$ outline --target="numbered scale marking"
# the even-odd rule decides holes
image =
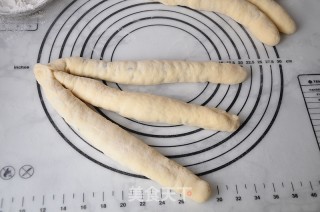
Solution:
[[[39,195],[31,195],[8,197],[0,197],[0,212],[14,211],[19,212],[29,212],[64,211],[111,211],[118,208],[135,207],[137,208],[142,207],[146,208],[163,207],[174,204],[180,205],[182,207],[187,207],[190,200],[167,189],[163,188],[152,188],[132,187],[125,190],[120,190],[98,191],[71,193],[63,193]],[[215,192],[213,204],[228,204],[238,202],[252,203],[264,201],[277,203],[281,201],[312,202],[320,201],[319,197],[320,193],[320,179],[311,181],[258,183],[250,184],[234,184],[216,185],[214,192]]]
[[[299,75],[298,78],[300,86],[308,113],[313,129],[314,134],[320,151],[320,74],[302,74],[304,75]]]

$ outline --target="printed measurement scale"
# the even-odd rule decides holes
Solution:
[[[86,210],[90,211],[95,210],[109,210],[117,207],[121,208],[132,207],[138,211],[140,207],[144,208],[148,206],[157,207],[172,205],[178,205],[183,211],[188,205],[188,201],[180,195],[172,194],[176,198],[166,199],[162,193],[162,189],[159,189],[159,195],[152,199],[145,198],[152,194],[145,193],[145,190],[141,188],[141,190],[134,190],[109,191],[72,193],[37,195],[13,197],[7,199],[1,198],[0,210],[7,211],[9,205],[13,211],[75,211]],[[304,182],[300,181],[295,183],[291,182],[280,182],[277,184],[273,183],[268,185],[264,183],[260,185],[256,184],[232,185],[216,185],[216,196],[214,201],[217,205],[226,203],[234,204],[238,202],[252,203],[261,201],[265,202],[267,201],[275,204],[283,199],[287,201],[304,202],[308,202],[317,201],[318,196],[320,189],[320,182]]]
[[[0,212],[59,211],[169,211],[213,211],[320,211],[320,159],[318,118],[320,71],[317,32],[302,29],[292,36],[285,37],[277,47],[269,47],[256,40],[243,27],[227,17],[215,13],[195,11],[184,7],[170,7],[154,2],[139,0],[81,0],[54,1],[40,13],[19,21],[19,25],[10,25],[10,20],[0,21],[0,89],[1,102],[0,117]],[[123,60],[153,59],[215,61],[242,65],[247,69],[249,78],[240,85],[217,85],[210,83],[172,84],[152,86],[131,86],[105,82],[108,86],[123,90],[144,92],[176,98],[186,102],[211,107],[217,107],[238,115],[241,120],[241,127],[234,133],[217,132],[190,127],[138,122],[98,108],[97,112],[130,132],[163,154],[185,166],[211,184],[213,192],[211,199],[203,204],[198,204],[159,185],[119,165],[91,146],[79,135],[53,110],[33,76],[32,68],[35,63],[47,63],[55,59],[70,56],[79,56],[110,61]],[[317,1],[310,1],[309,13],[302,16],[295,6],[299,1],[282,2],[299,21],[309,20],[302,26],[313,29],[315,17],[320,15],[314,8],[320,8]],[[300,55],[309,55],[308,61]]]
[[[305,101],[311,123],[313,127],[314,133],[320,150],[320,145],[319,141],[320,135],[320,75],[299,75],[299,80],[301,88]]]

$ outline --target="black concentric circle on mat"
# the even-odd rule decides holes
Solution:
[[[142,2],[138,0],[119,1],[113,0],[93,0],[89,1],[79,0],[73,1],[60,12],[50,26],[43,39],[38,56],[38,63],[46,63],[62,57],[79,56],[110,61],[117,60],[128,60],[151,59],[215,61],[233,60],[238,61],[253,61],[270,58],[279,58],[276,48],[265,46],[253,39],[244,28],[230,19],[212,12],[200,12],[184,7],[171,7],[153,2]],[[107,119],[133,134],[168,157],[173,159],[200,175],[207,174],[223,168],[237,161],[258,145],[268,132],[276,119],[281,103],[283,91],[283,74],[281,65],[245,65],[249,73],[249,77],[244,83],[233,86],[208,83],[187,83],[150,86],[131,86],[105,82],[106,86],[114,87],[121,90],[145,92],[176,98],[183,101],[209,107],[217,107],[238,115],[242,121],[240,128],[232,133],[219,132],[192,127],[177,125],[170,125],[155,123],[145,123],[123,117],[111,112],[96,108],[97,112]],[[136,177],[143,177],[132,173],[106,157],[82,138],[77,132],[61,119],[46,100],[39,85],[37,85],[40,100],[46,114],[51,123],[64,140],[77,151],[87,158],[100,165],[113,171]]]

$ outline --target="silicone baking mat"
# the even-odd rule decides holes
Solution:
[[[301,9],[299,1],[280,1],[298,23],[298,32],[291,36],[283,36],[280,44],[275,47],[266,46],[257,40],[244,28],[226,16],[211,12],[200,12],[184,7],[172,7],[153,2],[138,0],[91,0],[53,1],[42,11],[27,17],[10,18],[2,17],[0,26],[0,94],[1,98],[0,125],[0,211],[139,211],[143,210],[160,211],[193,211],[197,210],[206,211],[267,211],[320,211],[320,150],[319,146],[320,128],[320,28],[315,27],[317,23],[319,1],[309,1]],[[138,122],[98,108],[98,113],[132,133],[163,154],[185,166],[209,182],[214,190],[210,200],[202,204],[195,203],[119,165],[94,148],[72,129],[64,121],[51,107],[33,76],[32,69],[35,63],[47,63],[55,59],[70,56],[79,56],[110,61],[152,59],[209,61],[229,62],[244,65],[250,75],[244,83],[232,86],[208,83],[186,83],[151,86],[131,86],[106,82],[108,86],[123,90],[145,92],[172,97],[187,102],[212,107],[217,107],[239,115],[242,123],[240,128],[233,133],[219,132],[192,127]]]

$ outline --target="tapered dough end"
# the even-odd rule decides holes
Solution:
[[[279,4],[274,1],[270,1],[273,6],[268,9],[271,11],[266,12],[267,16],[274,22],[280,32],[287,34],[293,34],[296,30],[296,24],[292,18],[290,16]],[[262,2],[264,1],[259,0]]]
[[[279,43],[280,39],[280,35],[279,31],[277,27],[268,16],[259,10],[258,7],[248,2],[244,1],[233,0],[235,4],[237,1],[237,9],[239,9],[238,14],[234,15],[231,13],[226,14],[232,17],[233,16],[234,20],[235,20],[247,27],[250,32],[259,40],[263,43],[267,44],[268,45],[273,46]]]
[[[70,66],[72,70],[73,69],[81,67],[86,60],[80,57],[66,57],[66,58],[54,60],[50,62],[47,66],[52,70],[59,71],[68,72],[66,73],[71,73]]]
[[[264,21],[268,18],[265,17],[262,17],[263,21],[259,22],[260,21],[253,22],[248,28],[256,38],[260,40],[261,42],[270,46],[274,46],[277,45],[280,41],[280,35],[279,31],[275,25],[270,21]]]
[[[187,188],[185,192],[184,190],[184,195],[189,198],[199,203],[202,203],[208,200],[211,196],[211,188],[208,182],[207,182],[203,180],[199,180],[196,185],[194,185],[193,189],[189,190]]]
[[[290,35],[288,34],[292,34],[296,32],[297,28],[296,24],[293,19],[290,18],[287,23],[287,26],[284,28],[280,29],[280,31],[284,33]]]
[[[34,74],[36,77],[40,75],[41,73],[42,66],[45,66],[41,64],[35,64],[33,70]]]
[[[241,125],[239,116],[232,114],[229,113],[223,110],[216,108],[210,108],[216,115],[217,117],[214,119],[210,119],[207,121],[208,123],[207,129],[219,130],[220,131],[233,132],[239,128],[240,126]]]
[[[240,66],[241,65],[229,64],[222,64],[224,63],[220,64],[221,68],[221,80],[223,83],[224,84],[236,84],[244,82],[247,78],[248,73],[247,73],[246,69]]]
[[[238,67],[238,70],[236,74],[236,78],[238,79],[237,83],[241,83],[245,81],[248,77],[248,73],[245,68],[241,67]]]
[[[296,25],[294,21],[290,16],[279,3],[273,0],[247,0],[256,6],[266,14],[275,24],[279,30],[281,32],[287,34],[291,34],[295,32],[296,30]]]
[[[280,35],[278,31],[273,31],[272,33],[272,31],[266,34],[262,33],[260,34],[262,35],[256,35],[257,38],[263,43],[270,46],[276,46],[280,41]]]
[[[45,65],[39,64],[35,64],[34,67],[34,69],[33,69],[35,77],[39,83],[43,80],[41,79],[45,79],[46,78],[46,74],[51,73],[43,70],[45,70],[49,68]]]
[[[231,114],[227,117],[227,120],[225,124],[225,127],[220,130],[228,132],[233,132],[237,130],[240,126],[240,118],[238,116]]]
[[[67,68],[66,59],[58,59],[53,61],[52,61],[47,65],[49,69],[57,71],[61,71],[65,72],[67,71],[66,68]]]
[[[230,118],[230,122],[229,126],[230,126],[229,130],[226,131],[233,132],[239,128],[240,126],[240,118],[236,115],[231,115]]]
[[[284,11],[282,12],[284,13],[278,18],[283,20],[280,23],[280,20],[276,22],[275,22],[280,32],[285,33],[283,34],[288,34],[288,35],[292,34],[296,32],[297,28],[295,21]]]

